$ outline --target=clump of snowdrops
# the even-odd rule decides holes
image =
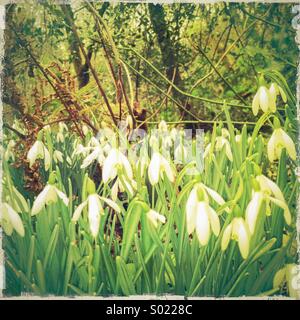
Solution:
[[[260,87],[253,101],[254,115],[260,107],[263,111],[254,128],[244,125],[240,131],[233,127],[226,105],[224,108],[226,122],[214,125],[212,132],[206,133],[202,165],[191,156],[198,146],[190,141],[191,150],[185,143],[185,132],[169,127],[163,120],[158,127],[158,133],[128,142],[129,130],[117,132],[106,128],[96,137],[84,126],[85,139],[79,139],[64,123],[42,129],[27,155],[29,166],[39,162],[39,171],[45,182],[43,190],[34,196],[25,193],[19,171],[12,165],[14,159],[13,142],[8,143],[4,158],[3,199],[0,221],[5,233],[4,246],[6,257],[7,286],[11,293],[29,292],[34,294],[77,295],[131,295],[152,293],[159,294],[166,293],[193,296],[227,296],[288,294],[294,297],[300,293],[291,285],[297,262],[295,246],[296,199],[297,183],[294,171],[296,156],[295,146],[288,132],[289,124],[276,114],[276,95],[280,93],[285,101],[284,90],[273,84],[269,89]],[[270,125],[272,133],[269,137],[260,132],[263,125]],[[135,156],[129,156],[129,148],[134,150]]]

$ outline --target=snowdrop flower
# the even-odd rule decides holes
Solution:
[[[149,164],[149,158],[147,154],[142,152],[141,152],[139,157],[136,163],[136,166],[138,169],[141,177],[143,177]]]
[[[216,139],[216,143],[215,145],[216,151],[221,151],[225,145],[225,152],[227,157],[231,162],[233,161],[233,157],[230,144],[228,140],[226,138],[222,137],[217,137]]]
[[[230,133],[229,132],[226,128],[222,128],[221,131],[221,136],[225,138],[229,138],[230,137]]]
[[[242,139],[242,136],[239,134],[235,136],[235,140],[237,143],[241,143]]]
[[[27,160],[29,161],[30,167],[32,167],[36,160],[39,159],[44,159],[45,169],[47,171],[49,170],[50,166],[51,159],[50,156],[48,149],[45,146],[42,141],[37,140],[30,149],[27,155]]]
[[[277,184],[265,176],[263,175],[259,175],[255,177],[258,182],[260,187],[263,192],[269,195],[272,195],[277,199],[281,201],[285,202],[284,196],[283,195],[280,189]]]
[[[228,140],[222,136],[218,136],[220,137],[216,137],[215,144],[215,150],[217,151],[221,151],[225,146],[225,153],[229,161],[230,159],[231,163],[233,161],[233,157],[230,144]],[[204,153],[204,157],[207,157],[210,151],[211,147],[211,143],[209,143],[206,148]]]
[[[252,110],[255,117],[258,113],[260,107],[264,113],[271,111],[272,112],[276,112],[276,101],[273,95],[265,86],[261,86],[254,97],[252,104]]]
[[[155,134],[151,134],[151,135],[149,139],[149,144],[152,149],[156,151],[160,150],[159,149],[159,141],[156,135]]]
[[[117,176],[118,172],[118,169],[123,170],[125,174],[126,178],[130,179],[129,180],[133,179],[133,175],[132,171],[131,166],[128,160],[120,150],[116,149],[111,149],[108,154],[108,155],[104,161],[102,173],[102,178],[104,183],[109,182],[107,181],[112,180]]]
[[[186,147],[185,148],[184,144],[179,144],[176,148],[174,152],[175,162],[178,163],[185,163],[188,156],[188,153]]]
[[[95,186],[93,182],[88,178],[88,186],[87,188],[89,195],[85,201],[78,206],[74,212],[72,219],[73,223],[78,221],[83,210],[86,206],[88,209],[88,217],[90,230],[94,238],[98,235],[100,224],[101,215],[104,215],[104,210],[101,202],[105,203],[118,213],[122,212],[121,211],[118,205],[113,201],[109,199],[99,196],[95,191]]]
[[[285,93],[283,89],[275,83],[272,83],[269,90],[270,94],[275,101],[276,103],[276,98],[279,94],[280,95],[284,103],[288,102],[287,101],[287,98]]]
[[[72,166],[73,163],[71,158],[68,156],[67,155],[66,160],[67,164],[70,166]]]
[[[72,154],[72,158],[73,158],[78,155],[82,155],[83,157],[87,157],[88,153],[94,148],[90,147],[85,147],[81,144],[79,144],[81,143],[77,144],[75,148],[73,153]]]
[[[133,174],[131,166],[128,160],[125,155],[122,154],[119,150],[114,148],[115,149],[111,149],[107,157],[104,161],[102,173],[103,182],[106,183],[110,180],[112,180],[116,177],[118,173],[118,169],[123,170],[125,174],[125,176],[130,180],[134,179],[133,178]]]
[[[271,214],[270,202],[280,207],[284,210],[284,217],[288,226],[291,222],[291,215],[282,193],[278,186],[272,181],[263,175],[258,175],[253,183],[256,184],[255,189],[252,194],[252,198],[248,205],[246,209],[246,222],[249,228],[250,233],[253,235],[255,230],[257,219],[261,209],[263,203],[267,204],[266,205],[266,214]]]
[[[0,224],[7,235],[12,235],[14,229],[21,237],[24,237],[25,233],[24,227],[21,219],[19,215],[10,205],[5,202],[1,204],[0,217]]]
[[[59,122],[59,130],[56,136],[57,143],[58,142],[59,142],[63,143],[65,139],[64,132],[64,131],[68,131],[68,128],[64,122]]]
[[[300,277],[299,266],[298,266],[294,263],[285,265],[282,269],[281,269],[277,271],[274,277],[273,282],[273,287],[276,288],[280,287],[284,287],[285,283],[287,284],[287,288],[288,290],[289,296],[293,298],[300,299],[300,290],[299,285]]]
[[[168,131],[168,127],[167,123],[163,120],[161,121],[160,122],[158,126],[158,129],[161,131],[167,132]]]
[[[96,161],[101,165],[103,165],[105,158],[102,148],[99,146],[98,146],[94,148],[93,152],[90,153],[84,160],[81,166],[81,169],[83,169],[87,167],[95,161]]]
[[[101,145],[99,140],[97,138],[93,137],[89,140],[88,145],[90,147],[99,147]]]
[[[197,183],[194,187],[190,193],[186,205],[186,209],[187,229],[189,234],[192,234],[195,229],[200,244],[203,246],[207,245],[210,237],[211,231],[218,237],[220,230],[220,223],[218,215],[212,207],[210,207],[208,194],[219,203],[221,199],[224,201],[220,195],[216,192],[201,183]]]
[[[148,221],[152,223],[152,224],[156,229],[158,226],[158,221],[162,223],[164,223],[166,222],[166,218],[162,215],[152,209],[148,211],[146,215],[147,215]]]
[[[241,254],[244,259],[248,259],[247,258],[249,254],[249,247],[250,237],[247,224],[245,223],[244,219],[239,217],[235,217],[229,225],[225,228],[222,239],[221,244],[221,248],[223,252],[227,249],[230,239],[234,240],[238,242],[239,248]]]
[[[149,180],[152,185],[154,185],[158,183],[160,176],[162,179],[164,171],[169,180],[174,183],[175,177],[175,176],[172,168],[168,161],[159,153],[158,152],[154,152],[151,159],[148,169],[148,174]]]
[[[61,162],[62,164],[63,160],[63,156],[62,152],[61,152],[57,150],[56,149],[53,153],[53,158],[55,162],[56,163]]]
[[[4,158],[6,161],[10,161],[8,160],[11,159],[14,161],[15,157],[13,151],[14,146],[15,148],[16,142],[14,140],[10,140],[8,144],[7,145],[4,155]]]
[[[177,141],[175,140],[179,137],[177,136],[180,135],[183,137],[185,136],[185,134],[183,130],[179,130],[175,128],[172,128],[170,132],[170,135],[173,140],[173,141]]]
[[[161,140],[162,141],[161,146],[162,144],[162,150],[166,151],[170,149],[173,145],[173,141],[171,136],[168,134],[166,135],[162,135]]]
[[[59,197],[61,199],[66,206],[68,206],[69,200],[65,193],[61,191],[53,184],[54,180],[55,173],[53,171],[50,176],[48,184],[45,187],[42,192],[38,195],[33,204],[31,215],[33,216],[37,214],[47,205],[53,204],[57,202]]]
[[[56,138],[57,142],[62,143],[64,142],[65,138],[64,139],[64,134],[63,133],[59,131],[56,136]]]
[[[63,132],[66,131],[67,133],[68,129],[67,125],[63,122],[59,122],[59,131]]]
[[[132,180],[129,182],[123,177],[122,182],[118,177],[116,180],[111,190],[111,196],[114,201],[116,201],[118,197],[118,193],[128,191],[128,192],[131,198],[132,196],[133,198],[134,192],[137,188],[137,186],[136,181]]]
[[[285,132],[282,128],[276,128],[273,132],[273,133],[268,143],[267,148],[268,157],[271,162],[280,158],[281,152],[283,148],[286,148],[287,152],[291,158],[292,160],[296,160],[296,151],[294,143],[292,140]]]

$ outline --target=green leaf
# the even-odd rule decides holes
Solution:
[[[116,257],[117,274],[119,283],[124,294],[127,295],[127,296],[136,294],[135,287],[134,289],[133,282],[133,278],[129,269],[122,258],[121,256]]]

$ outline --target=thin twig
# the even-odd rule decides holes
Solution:
[[[75,36],[81,51],[85,59],[94,78],[100,93],[103,98],[111,117],[114,124],[117,126],[117,122],[115,118],[114,114],[107,97],[105,92],[102,86],[98,76],[94,68],[91,63],[90,59],[87,54],[83,46],[83,44],[78,34],[75,24],[71,26],[72,28],[72,32],[74,33],[74,37]]]
[[[10,25],[8,26],[11,27],[16,36],[20,42],[20,44],[23,44],[23,47],[27,52],[30,56],[33,61],[40,70],[55,92],[56,93],[68,112],[69,112],[71,116],[71,109],[70,111],[59,91],[56,87],[52,82],[50,78],[45,70],[40,64],[32,53],[31,49],[27,48],[29,47],[29,44],[20,38],[20,37],[14,26]],[[73,120],[73,121],[76,128],[80,136],[83,138],[84,136],[80,128],[77,123],[76,119]]]
[[[245,104],[246,104],[246,102],[243,98],[232,86],[223,76],[214,65],[213,63],[203,50],[199,47],[198,46],[198,51],[202,54],[211,66],[216,73],[223,81],[236,96]]]
[[[4,122],[3,127],[8,129],[13,132],[20,138],[24,140],[28,137],[27,136],[23,134],[14,128],[9,125],[5,123]]]

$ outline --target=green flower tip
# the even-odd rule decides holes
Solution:
[[[87,192],[89,195],[94,194],[96,193],[96,189],[95,184],[90,178],[87,178]]]
[[[279,119],[276,117],[274,117],[274,123],[273,121],[274,129],[282,128],[281,127],[281,125]]]
[[[55,171],[52,171],[50,174],[49,178],[48,183],[52,185],[55,184],[57,175]]]

